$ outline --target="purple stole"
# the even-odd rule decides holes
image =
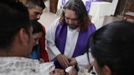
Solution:
[[[87,27],[89,28],[85,31],[80,31],[78,37],[74,52],[72,57],[75,57],[83,54],[87,51],[85,50],[88,50],[90,46],[89,45],[89,39],[91,35],[96,29],[94,25],[95,24],[91,24]],[[58,25],[56,29],[55,36],[55,43],[57,47],[60,51],[63,55],[64,54],[65,44],[66,44],[67,30],[67,25],[63,25],[59,24]]]

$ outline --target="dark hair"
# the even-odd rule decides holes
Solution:
[[[11,3],[18,2],[15,0],[0,0],[0,3],[10,4]]]
[[[65,5],[63,8],[63,9],[67,9],[75,11],[76,14],[80,25],[81,30],[87,30],[88,26],[91,22],[89,16],[88,15],[88,11],[87,13],[86,8],[83,2],[81,1],[83,0],[69,0]],[[65,23],[65,13],[63,10],[63,12],[60,19],[61,23]]]
[[[30,23],[28,11],[26,7],[22,4],[21,3],[11,2],[11,3],[9,2],[8,4],[4,3],[0,3],[0,48],[6,48],[10,46],[13,41],[15,36],[19,31],[21,28],[24,28],[29,35],[29,33]]]
[[[120,21],[116,22],[114,22],[107,25],[101,28],[95,32],[91,38],[91,52],[93,56],[96,60],[99,66],[102,67],[105,65],[108,65],[106,66],[110,67],[111,71],[112,71],[112,75],[126,75],[133,74],[134,72],[134,59],[133,61],[134,53],[134,24],[132,23]]]
[[[33,34],[36,33],[42,32],[42,28],[40,23],[36,20],[32,20],[31,22],[33,29]]]
[[[38,6],[42,8],[42,9],[46,8],[46,7],[43,0],[27,0],[26,5],[25,3],[26,7],[31,8],[36,7],[34,6]]]

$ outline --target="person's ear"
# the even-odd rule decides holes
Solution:
[[[20,42],[21,44],[26,46],[28,43],[28,38],[29,40],[28,34],[27,34],[25,29],[23,28],[21,28],[19,32],[19,36]]]
[[[104,75],[112,75],[112,72],[110,68],[106,65],[102,68],[102,70]]]

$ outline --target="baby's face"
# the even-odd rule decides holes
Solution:
[[[42,32],[38,32],[40,33],[34,33],[33,36],[34,40],[33,44],[35,45],[38,44],[39,40],[42,36]]]

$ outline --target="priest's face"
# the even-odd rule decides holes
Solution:
[[[65,20],[69,27],[73,29],[76,29],[78,26],[79,28],[78,19],[76,15],[75,11],[69,9],[65,9],[64,13],[65,11]]]

